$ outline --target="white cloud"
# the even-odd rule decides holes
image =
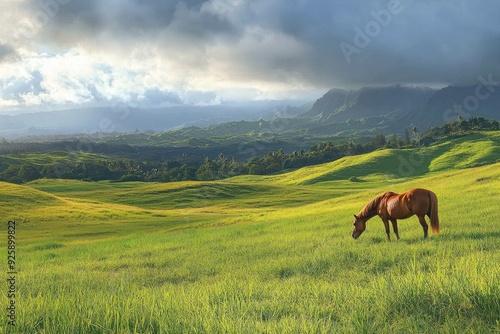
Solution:
[[[353,55],[352,63],[348,64],[339,46],[341,42],[354,43],[356,27],[363,28],[374,19],[373,12],[387,9],[389,0],[316,1],[260,0],[176,0],[154,1],[119,0],[5,0],[0,3],[0,85],[0,105],[5,107],[99,103],[177,103],[210,104],[236,99],[240,100],[300,97],[336,86],[381,85],[407,83],[445,84],[475,82],[478,75],[492,74],[495,78],[500,77],[498,62],[500,55],[500,26],[496,23],[500,10],[500,3],[483,0],[400,1],[402,10],[357,54]]]
[[[12,106],[16,105],[28,107],[43,105],[71,105],[94,104],[106,102],[120,102],[127,103],[148,102],[157,104],[180,103],[176,94],[168,91],[159,86],[157,82],[148,82],[149,74],[135,69],[131,70],[120,66],[114,66],[100,62],[94,57],[83,52],[72,51],[62,54],[53,55],[45,54],[25,56],[21,61],[3,66],[0,70],[0,85],[4,88],[0,94],[0,104],[4,106]]]

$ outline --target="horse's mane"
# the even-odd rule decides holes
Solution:
[[[382,193],[384,194],[379,195],[374,198],[368,203],[363,208],[358,215],[361,218],[369,217],[372,216],[377,213],[377,209],[382,198],[386,196],[386,193]]]

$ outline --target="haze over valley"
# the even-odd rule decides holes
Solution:
[[[0,218],[3,223],[4,287],[0,296],[0,333],[244,333],[500,333],[500,35],[500,0],[2,0],[0,6]]]
[[[497,19],[500,14],[500,6],[493,2],[448,0],[436,2],[401,0],[353,2],[332,1],[315,4],[305,1],[176,0],[163,2],[127,3],[101,1],[24,0],[3,2],[0,50],[0,137],[9,138],[44,135],[107,132],[161,131],[192,126],[204,126],[242,120],[253,121],[295,117],[302,122],[286,122],[293,129],[302,126],[312,135],[339,134],[339,127],[319,128],[320,125],[342,124],[350,120],[352,124],[339,126],[348,134],[371,129],[388,134],[403,127],[440,125],[459,116],[497,118],[500,46]]]

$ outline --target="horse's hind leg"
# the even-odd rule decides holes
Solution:
[[[419,220],[424,232],[424,238],[427,238],[428,236],[428,225],[425,219],[425,216],[418,216]]]
[[[397,220],[395,219],[391,219],[392,227],[393,225],[393,230],[398,240],[400,239],[399,235],[398,230]]]

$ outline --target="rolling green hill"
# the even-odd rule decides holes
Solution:
[[[17,325],[13,332],[3,317],[1,332],[86,333],[372,333],[380,332],[437,333],[492,333],[500,331],[500,238],[498,202],[500,195],[499,135],[494,132],[448,139],[426,148],[402,150],[382,150],[272,176],[242,176],[222,181],[204,182],[144,183],[85,182],[68,180],[39,180],[23,186],[0,183],[0,215],[5,221],[15,219],[18,262]],[[399,222],[401,241],[386,243],[384,226],[377,217],[369,221],[367,230],[358,241],[351,238],[352,216],[377,194],[390,190],[399,192],[421,186],[432,190],[438,195],[441,233],[424,240],[421,226],[415,216]],[[6,294],[1,295],[0,304],[8,305]]]
[[[493,163],[500,162],[500,132],[487,132],[447,139],[429,147],[400,150],[384,149],[362,155],[348,156],[332,162],[319,165],[305,167],[289,173],[277,175],[260,177],[252,176],[243,176],[232,179],[237,181],[260,182],[275,182],[279,184],[296,185],[314,184],[329,181],[344,181],[354,177],[359,181],[389,180],[409,178],[425,175],[430,172],[480,166]]]

